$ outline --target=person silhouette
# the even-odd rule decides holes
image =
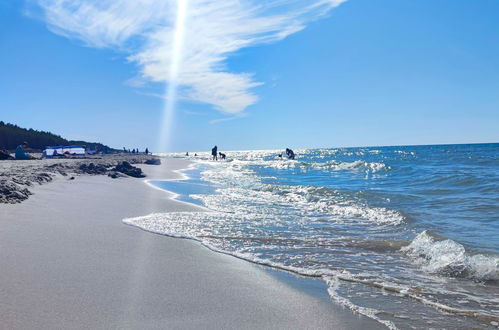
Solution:
[[[214,160],[218,160],[217,153],[217,149],[219,148],[215,145],[212,149],[211,155],[212,153],[212,159]]]

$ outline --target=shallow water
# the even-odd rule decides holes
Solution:
[[[328,291],[332,299],[358,312],[369,316],[392,328],[498,328],[499,322],[499,144],[453,145],[296,150],[296,160],[282,160],[277,158],[278,151],[253,151],[229,152],[227,161],[211,162],[207,153],[194,158],[195,166],[187,171],[188,180],[151,182],[160,187],[177,193],[179,199],[205,206],[210,212],[176,212],[129,219],[123,221],[150,231],[172,236],[194,238],[214,250],[231,254],[255,262],[309,276],[321,277],[328,285]]]

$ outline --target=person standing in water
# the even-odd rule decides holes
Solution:
[[[211,155],[212,153],[212,159],[214,160],[218,160],[217,153],[218,147],[215,145],[212,149]]]
[[[288,157],[288,159],[290,159],[294,160],[295,158],[295,153],[293,152],[294,151],[288,148],[286,148],[286,154]]]

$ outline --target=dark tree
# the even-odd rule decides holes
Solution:
[[[0,121],[0,149],[13,150],[19,145],[24,142],[28,142],[29,148],[36,150],[44,150],[47,146],[78,145],[85,146],[91,150],[97,150],[105,153],[116,152],[116,150],[100,143],[92,143],[84,141],[75,141],[67,140],[58,135],[49,132],[22,128],[16,125],[7,123]]]

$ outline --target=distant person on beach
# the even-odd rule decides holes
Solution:
[[[146,146],[145,153],[147,156],[149,153],[149,151],[147,147]]]
[[[18,160],[25,160],[32,159],[32,156],[28,153],[25,151],[28,147],[28,143],[27,142],[23,142],[22,144],[17,146],[16,148],[15,155],[15,159]]]
[[[217,153],[218,147],[215,145],[212,149],[211,153],[212,155],[212,159],[214,160],[218,160]]]
[[[195,153],[194,156],[197,157],[197,153]]]
[[[295,158],[295,153],[293,152],[294,151],[288,148],[286,148],[286,154],[288,157],[288,159],[290,159],[294,160]]]
[[[185,156],[189,156],[189,152],[186,152]]]
[[[221,152],[219,152],[219,155],[222,160],[225,160],[226,158],[226,154]]]

